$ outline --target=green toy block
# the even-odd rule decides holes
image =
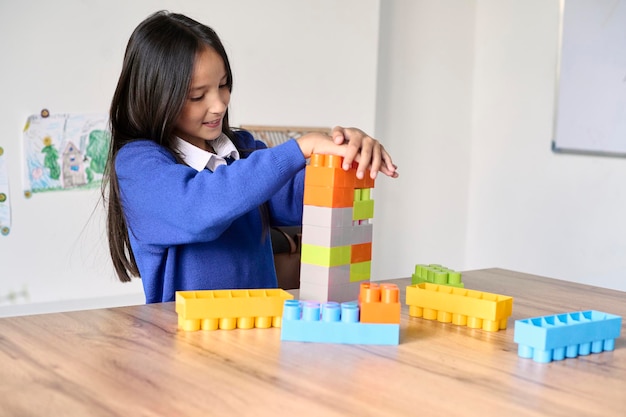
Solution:
[[[353,208],[353,220],[359,220],[370,219],[374,217],[374,200],[363,200],[359,201],[355,201]]]
[[[368,280],[371,278],[371,261],[367,261],[363,262],[355,263],[350,264],[350,281],[353,282]]]
[[[437,264],[423,265],[425,264],[417,264],[415,267],[415,272],[412,276],[411,284],[419,284],[425,282],[441,285],[445,285],[460,288],[464,288],[464,285],[462,281],[461,273],[453,270],[441,265]]]
[[[308,244],[303,244],[301,250],[301,262],[304,263],[329,267],[341,265],[350,264],[351,256],[351,246],[326,247]]]

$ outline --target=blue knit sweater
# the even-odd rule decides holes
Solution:
[[[305,159],[294,139],[268,150],[262,142],[256,141],[247,131],[237,132],[238,148],[251,150],[242,154],[242,158],[227,166],[218,167],[214,173],[206,169],[200,172],[177,161],[169,151],[152,141],[138,140],[127,144],[119,150],[115,163],[124,215],[127,222],[131,245],[143,284],[147,303],[174,300],[176,290],[189,290],[261,288],[275,288],[277,283],[269,231],[263,234],[260,206],[267,201],[271,225],[301,225],[302,217]]]

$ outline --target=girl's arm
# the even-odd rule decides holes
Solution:
[[[255,152],[227,167],[219,167],[213,172],[205,170],[199,172],[188,166],[178,163],[168,151],[151,141],[135,141],[124,146],[118,153],[115,164],[124,212],[131,233],[137,239],[147,244],[168,246],[189,243],[209,241],[216,239],[238,218],[251,210],[255,210],[277,192],[305,167],[305,161],[296,143],[291,141],[274,148]]]

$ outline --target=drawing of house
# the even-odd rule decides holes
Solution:
[[[83,158],[83,156],[78,148],[70,141],[65,148],[62,155],[62,174],[63,188],[70,188],[86,184],[87,180]]]

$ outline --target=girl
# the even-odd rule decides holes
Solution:
[[[358,161],[357,176],[362,176],[368,168],[373,178],[378,171],[397,178],[396,167],[380,143],[357,129],[336,127],[330,136],[312,133],[270,149],[244,131],[230,129],[228,115],[228,108],[233,82],[229,61],[221,42],[213,30],[185,16],[161,11],[150,16],[135,29],[127,45],[122,70],[110,109],[112,140],[103,189],[108,189],[107,227],[110,251],[115,269],[121,281],[129,281],[132,276],[141,276],[147,303],[174,300],[175,291],[183,290],[254,288],[271,288],[277,285],[268,225],[294,225],[302,222],[304,167],[312,153],[343,155],[347,170],[353,161]]]

